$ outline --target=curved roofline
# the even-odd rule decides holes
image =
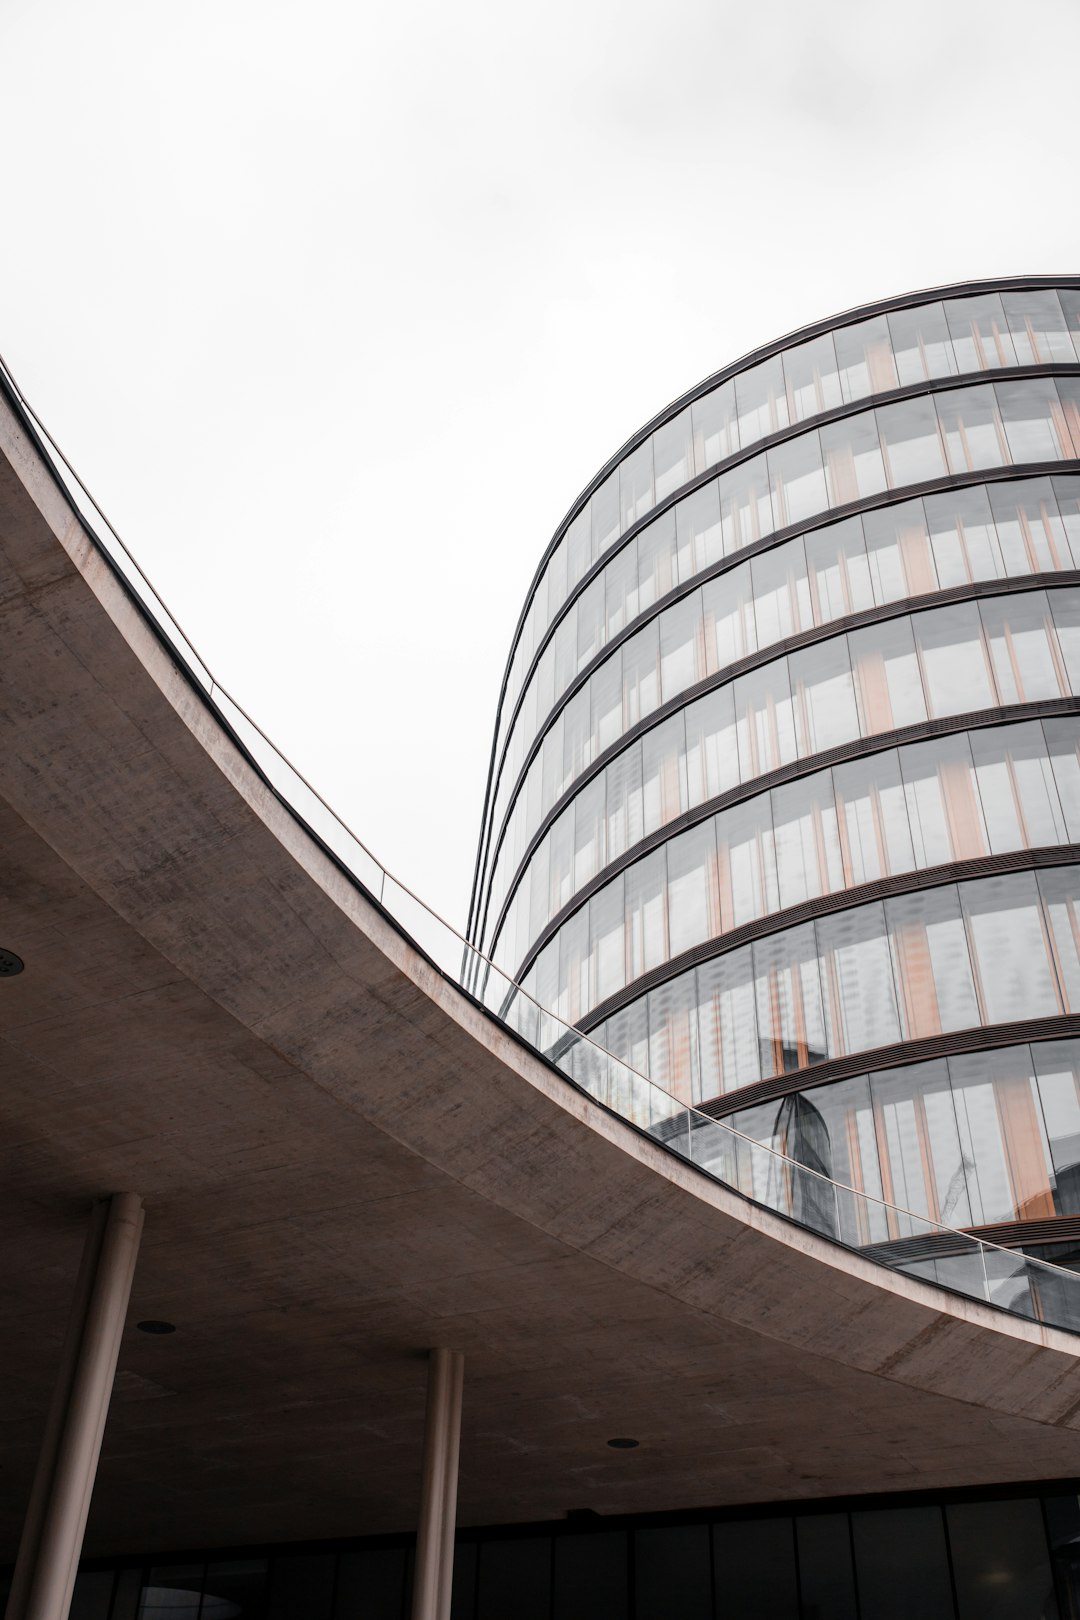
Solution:
[[[492,747],[479,834],[466,932],[472,937],[475,907],[481,878],[481,862],[487,835],[492,783],[502,713],[510,670],[533,597],[550,559],[571,524],[606,477],[655,430],[705,394],[754,365],[803,342],[877,314],[919,306],[943,297],[970,296],[1008,290],[1051,290],[1062,286],[1080,290],[1080,274],[1015,275],[943,284],[861,304],[793,330],[752,350],[711,374],[670,402],[638,429],[613,453],[576,497],[545,548],[530,583],[511,640],[497,699]]]

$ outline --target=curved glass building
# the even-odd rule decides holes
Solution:
[[[544,1004],[672,1093],[838,1180],[933,1221],[968,1228],[1067,1265],[1080,1232],[1080,278],[1017,278],[907,295],[803,330],[714,375],[636,434],[580,497],[546,551],[517,628],[502,690],[470,921],[472,940]],[[919,1222],[868,1216],[862,1202],[848,1242],[917,1243]],[[730,1172],[750,1195],[773,1201],[748,1164]]]

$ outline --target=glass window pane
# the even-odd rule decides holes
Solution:
[[[331,1553],[276,1556],[271,1561],[267,1612],[268,1620],[292,1620],[299,1614],[306,1620],[329,1620],[334,1594],[336,1558]],[[211,1620],[216,1610],[223,1619],[231,1613],[231,1605],[215,1604],[209,1590],[203,1602],[202,1614]]]
[[[637,609],[641,612],[668,594],[677,583],[677,537],[674,511],[669,509],[637,535],[638,577]]]
[[[1000,298],[994,293],[946,301],[944,306],[960,374],[1015,365],[1016,357]]]
[[[82,1569],[77,1573],[68,1614],[71,1620],[108,1620],[109,1610],[113,1592],[114,1574],[113,1570],[93,1571]],[[208,1616],[213,1616],[213,1608],[208,1606]],[[143,1612],[149,1620],[150,1611],[144,1608]],[[178,1613],[182,1613],[185,1605],[178,1605]],[[156,1613],[165,1619],[160,1608]],[[194,1613],[197,1618],[198,1608],[197,1601]]]
[[[725,932],[777,909],[779,905],[771,812],[768,794],[731,807],[717,816],[714,823],[716,856],[718,863],[721,924]]]
[[[819,969],[813,924],[808,924],[755,942],[752,948],[761,1074],[765,1076],[789,1072],[823,1060],[827,1055]]]
[[[771,797],[780,906],[786,908],[846,887],[831,772],[820,772],[773,790]]]
[[[805,1613],[835,1620],[859,1620],[847,1513],[810,1514],[802,1512],[795,1519],[797,1537],[800,1590]]]
[[[1054,589],[1049,596],[1059,646],[1067,674],[1068,690],[1075,694],[1080,692],[1080,589]]]
[[[875,601],[878,605],[934,592],[939,588],[922,503],[916,500],[866,513],[862,519]]]
[[[969,735],[991,850],[995,854],[1021,848],[1035,848],[1067,841],[1067,832],[1042,728],[1037,722],[1004,727],[980,728]]]
[[[602,773],[589,782],[576,797],[572,806],[575,826],[573,884],[575,892],[583,887],[601,870],[605,863],[604,832],[604,813],[605,783]]]
[[[619,536],[621,529],[621,518],[619,492],[619,470],[615,469],[593,494],[590,501],[592,558],[600,558]],[[568,573],[568,589],[572,586],[581,575],[575,575],[571,567]]]
[[[784,1516],[713,1524],[715,1599],[718,1613],[728,1620],[798,1620],[799,1608],[792,1519]],[[671,1610],[665,1620],[671,1620],[678,1610]]]
[[[1073,564],[1071,551],[1049,478],[992,484],[989,493],[1006,574],[1026,574],[1072,568]]]
[[[733,688],[728,686],[709,693],[683,710],[686,727],[686,752],[689,805],[694,806],[707,802],[737,785],[740,779],[736,736]]]
[[[652,440],[647,440],[623,459],[619,469],[621,523],[623,532],[650,511],[654,503],[652,452]]]
[[[950,333],[943,306],[939,302],[910,309],[891,312],[887,317],[899,384],[906,387],[933,378],[956,374],[957,368]]]
[[[652,968],[660,965],[668,959],[669,954],[666,933],[665,880],[665,853],[662,846],[627,869],[625,897],[628,935],[627,960],[628,981],[633,981]]]
[[[883,1155],[881,1169],[886,1199],[900,1208],[930,1220],[954,1224],[969,1224],[972,1218],[968,1200],[966,1172],[948,1069],[944,1059],[871,1074],[870,1079],[876,1134]]]
[[[1011,461],[993,390],[987,387],[970,387],[936,395],[935,404],[944,437],[950,472],[956,473],[1006,465]]]
[[[1080,874],[1080,868],[1068,866],[1041,872],[1037,878],[1050,934],[1050,945],[1066,1013],[1074,1013],[1080,1009]],[[1023,976],[1036,975],[1035,981],[1041,990],[1041,957],[1036,956],[1036,964]],[[1039,1017],[1038,1005],[1033,1001],[1030,1011],[1016,1016]],[[1034,928],[1029,927],[1033,953],[1036,936]],[[1045,999],[1047,1005],[1058,999],[1047,992]],[[1028,881],[1017,876],[1011,880],[1015,885]],[[1018,949],[1018,942],[1014,940],[1013,949]]]
[[[267,1560],[263,1558],[213,1560],[208,1564],[205,1589],[231,1606],[226,1612],[235,1620],[243,1620],[262,1615],[264,1611],[264,1595],[267,1578]],[[391,1612],[372,1608],[370,1612],[379,1620]],[[392,1549],[398,1554],[399,1567],[403,1572],[404,1560],[404,1549]],[[204,1601],[202,1616],[214,1613]],[[114,1606],[114,1620],[118,1612]],[[400,1583],[398,1589],[400,1603]]]
[[[961,884],[959,888],[983,1012],[982,1022],[995,1023],[1053,1015],[1061,1011],[1049,941],[1044,926],[1038,890],[1033,874],[1012,874]]]
[[[602,574],[595,577],[580,596],[575,606],[576,628],[576,672],[582,671],[602,648],[605,640],[605,619],[604,604],[605,582]]]
[[[1044,365],[1058,363],[1075,363],[1076,357],[1066,321],[1056,292],[1052,289],[1038,290],[1005,291],[1001,297],[1018,364],[1023,365]]]
[[[725,555],[761,540],[773,531],[774,525],[771,504],[766,457],[760,456],[721,475],[717,482],[720,499]]]
[[[609,561],[602,576],[605,588],[605,624],[606,636],[609,641],[638,615],[638,543],[636,537]]]
[[[820,429],[820,440],[826,475],[830,506],[838,506],[875,495],[888,487],[874,412],[828,424]]]
[[[656,430],[653,435],[653,454],[655,477],[655,495],[657,503],[694,477],[693,437],[690,408]]]
[[[852,740],[861,734],[846,637],[841,637],[811,645],[791,654],[788,663],[799,756],[804,758]]]
[[[643,812],[643,835],[647,836],[673,820],[689,808],[685,750],[685,725],[682,713],[676,713],[646,733],[641,740],[641,769]]]
[[[711,1573],[707,1524],[638,1530],[634,1532],[635,1620],[669,1620],[676,1614],[683,1620],[712,1620]]]
[[[763,647],[814,626],[814,621],[802,539],[798,538],[754,557],[750,564],[753,586],[754,608],[759,646]]]
[[[985,1620],[991,1613],[995,1620],[1026,1620],[1032,1616],[1056,1616],[1057,1609],[1041,1511],[1035,1498],[946,1505],[946,1513],[960,1620]]]
[[[864,1614],[880,1620],[955,1620],[941,1508],[930,1506],[856,1512],[851,1515],[860,1606]]]
[[[477,1601],[477,1620],[505,1620],[512,1615],[515,1620],[549,1620],[550,1594],[551,1538],[546,1536],[509,1539],[490,1539],[480,1543]]]
[[[835,767],[832,771],[846,887],[914,869],[915,860],[897,751],[890,751]]]
[[[638,741],[610,762],[606,772],[606,845],[609,860],[615,860],[644,837],[642,743]]]
[[[1080,477],[1072,475],[1053,476],[1051,482],[1072,560],[1072,566],[1080,566]]]
[[[990,649],[1000,702],[1008,704],[1053,699],[1068,694],[1068,680],[1058,647],[1046,593],[1039,591],[1014,596],[984,599],[979,606],[985,636]]]
[[[918,649],[930,717],[971,712],[994,706],[997,699],[990,673],[977,604],[970,601],[914,615],[911,622]]]
[[[592,897],[589,903],[589,923],[590,953],[594,966],[595,980],[592,997],[593,1003],[599,1003],[622,990],[626,984],[624,875],[620,874]]]
[[[736,414],[734,382],[728,381],[693,403],[691,408],[696,472],[698,476],[717,462],[738,451],[740,447]]]
[[[878,408],[876,415],[885,461],[886,474],[890,488],[898,488],[942,477],[947,471],[945,457],[933,401],[928,398],[914,398]]]
[[[853,518],[816,531],[806,536],[804,542],[814,623],[821,624],[872,607],[874,599],[866,553],[861,519]]]
[[[767,457],[772,495],[773,522],[777,528],[782,528],[825,510],[829,503],[817,434],[809,433],[790,440],[770,450]]]
[[[1080,842],[1080,722],[1070,717],[1058,720],[1047,720],[1042,723],[1069,842]]]
[[[567,595],[588,570],[599,553],[596,548],[595,527],[605,519],[605,497],[611,493],[611,479],[593,495],[590,503],[571,522],[560,545],[565,549],[567,562]],[[617,516],[617,509],[611,515]]]
[[[734,693],[741,780],[748,781],[790,762],[797,757],[794,721],[786,660],[778,660],[736,679]]]
[[[888,923],[904,1038],[913,1039],[936,1035],[949,1030],[979,1026],[980,1020],[963,917],[955,887],[949,886],[892,898],[886,902],[886,919]]]
[[[1080,382],[1074,377],[1061,377],[1056,381],[1055,390],[1060,400],[1060,409],[1054,420],[1054,425],[1063,446],[1063,455],[1067,458],[1080,456]]]
[[[988,580],[1003,577],[1005,570],[999,549],[995,525],[986,488],[978,487],[925,496],[923,504],[931,537],[931,545],[940,588],[944,589],[978,580]]]
[[[578,1535],[561,1534],[555,1537],[554,1620],[628,1620],[629,1610],[628,1578],[629,1558],[626,1533],[611,1531]]]
[[[668,608],[660,617],[661,702],[667,702],[703,679],[706,673],[705,647],[701,592],[697,591]]]
[[[719,562],[724,554],[718,489],[715,480],[693,492],[677,504],[676,510],[678,562],[678,572],[680,583],[688,580]]]
[[[866,736],[889,731],[926,720],[926,708],[910,618],[902,618],[879,623],[851,633],[848,638],[862,732]]]
[[[138,1620],[198,1620],[202,1594],[204,1567],[201,1562],[197,1564],[174,1564],[151,1567],[140,1597]]]
[[[744,448],[788,425],[788,411],[781,356],[776,355],[736,377],[735,385],[738,414],[740,443]]]
[[[750,565],[745,563],[705,583],[701,592],[705,645],[706,669],[709,674],[716,674],[757,649],[758,642],[756,630]]]
[[[1030,1049],[1036,1074],[1040,1101],[1053,1169],[1053,1201],[1055,1214],[1072,1214],[1080,1212],[1080,1042],[1074,1041],[1034,1042]]]
[[[672,957],[718,935],[720,931],[720,914],[715,827],[712,818],[672,839],[666,846],[667,865],[669,950]]]
[[[748,945],[707,962],[696,969],[695,977],[701,1048],[701,1097],[710,1098],[755,1081],[761,1077],[756,1016],[752,948]]]
[[[984,1054],[958,1056],[948,1061],[967,1184],[970,1213],[962,1224],[984,1224],[1017,1219],[1042,1219],[1054,1214],[1050,1189],[1050,1157],[1028,1046],[1019,1045]]]
[[[621,649],[624,727],[628,728],[654,711],[659,704],[659,624],[655,619],[634,635]]]
[[[884,392],[898,386],[898,377],[892,351],[888,322],[886,316],[878,316],[854,325],[838,329],[833,335],[839,368],[844,402],[848,403],[871,394]]]
[[[890,953],[881,904],[849,909],[818,920],[816,929],[829,1053],[831,1057],[888,1045],[901,1037],[892,973]]]
[[[1026,379],[994,386],[1012,461],[1017,464],[1061,459],[1070,455],[1071,451],[1056,388],[1051,380]]]
[[[783,353],[783,364],[790,419],[794,423],[840,406],[843,402],[832,334],[826,333]]]
[[[990,848],[967,735],[956,734],[901,748],[899,755],[916,864],[920,868],[986,856]]]

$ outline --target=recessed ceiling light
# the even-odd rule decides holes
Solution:
[[[19,956],[10,950],[0,947],[0,977],[15,976],[23,971],[25,964]]]
[[[625,1437],[617,1437],[608,1440],[607,1445],[612,1448],[617,1449],[633,1449],[638,1447],[640,1443],[637,1439]]]
[[[140,1331],[153,1335],[165,1335],[174,1333],[176,1329],[174,1325],[166,1321],[150,1319],[138,1322],[137,1326]]]

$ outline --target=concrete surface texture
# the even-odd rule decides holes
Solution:
[[[1073,1475],[1080,1442],[1080,1341],[895,1276],[745,1203],[591,1103],[444,980],[321,852],[262,783],[177,668],[95,550],[7,407],[0,408],[0,599],[4,695],[0,711],[0,943],[25,958],[25,973],[0,983],[0,1290],[3,1320],[0,1557],[14,1554],[91,1199],[122,1189],[143,1195],[146,1226],[89,1526],[87,1552],[354,1534],[413,1527],[418,1503],[428,1346],[446,1344],[466,1355],[459,1519],[465,1523],[543,1519],[580,1507],[617,1512]],[[137,1332],[146,1317],[177,1324],[170,1337]],[[640,1439],[634,1452],[607,1448],[616,1434]]]

